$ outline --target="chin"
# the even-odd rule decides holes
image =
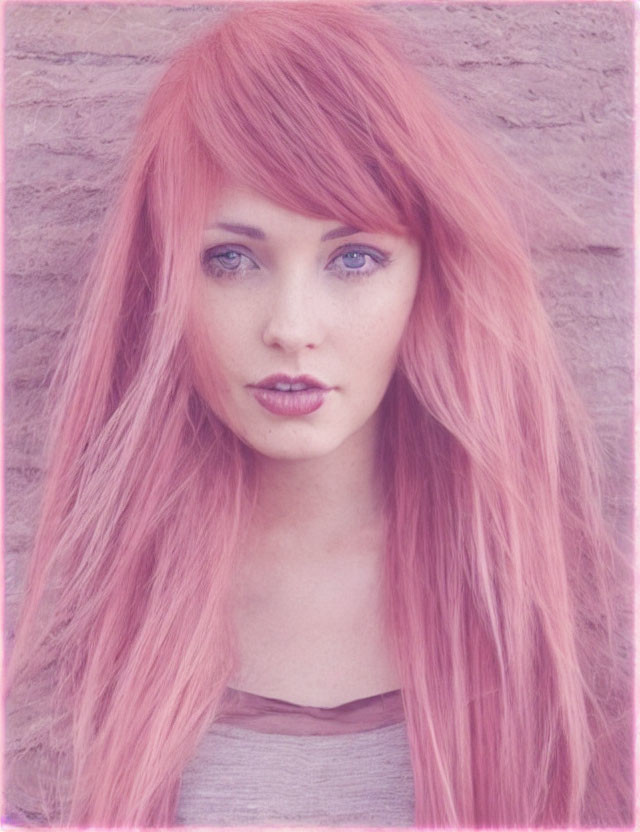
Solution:
[[[278,437],[272,435],[265,437],[244,437],[243,441],[253,450],[266,458],[291,461],[316,459],[328,455],[339,447],[342,442],[335,437],[321,436],[287,436]]]

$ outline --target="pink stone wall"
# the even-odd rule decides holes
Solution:
[[[489,139],[535,176],[566,209],[548,215],[531,237],[545,302],[558,332],[562,350],[597,425],[605,451],[610,492],[606,508],[624,543],[628,533],[632,494],[631,434],[632,424],[632,4],[628,2],[467,4],[453,3],[375,6],[404,31],[407,54]],[[6,575],[10,629],[18,585],[32,537],[42,468],[43,400],[58,345],[65,332],[106,206],[113,193],[141,104],[173,50],[220,14],[221,6],[10,4],[5,5],[6,57],[6,241],[5,245],[6,445]]]

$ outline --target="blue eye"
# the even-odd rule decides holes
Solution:
[[[361,251],[351,251],[341,255],[343,263],[350,269],[362,269],[366,263],[367,255]]]
[[[231,270],[235,270],[239,264],[242,256],[237,252],[233,251],[228,251],[215,256],[216,261],[225,268],[230,268]]]
[[[337,253],[331,260],[329,265],[330,269],[336,272],[342,277],[346,278],[370,275],[379,268],[389,264],[389,255],[375,249],[360,247],[351,247]]]
[[[258,268],[257,264],[246,254],[236,249],[225,246],[215,246],[204,251],[201,257],[201,262],[205,273],[213,277],[219,277],[234,276]]]

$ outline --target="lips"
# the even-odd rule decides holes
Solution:
[[[305,375],[292,377],[284,374],[277,374],[266,377],[254,385],[248,385],[258,403],[264,408],[275,415],[299,417],[309,414],[319,409],[332,389],[313,377]]]

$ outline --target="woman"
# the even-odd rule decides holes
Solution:
[[[12,789],[23,816],[79,825],[258,824],[507,825],[613,823],[628,821],[628,795],[612,727],[620,691],[610,643],[609,582],[616,556],[600,515],[595,456],[580,405],[556,357],[526,252],[501,196],[507,184],[404,60],[382,20],[353,7],[264,4],[237,12],[178,55],[152,96],[140,126],[123,191],[93,269],[57,380],[47,487],[10,674],[14,707],[23,724]],[[363,730],[318,737],[313,729],[292,739],[286,730],[252,731],[238,718],[270,708],[335,723],[354,705],[379,711]],[[321,817],[307,813],[325,784],[336,797]],[[291,788],[305,788],[301,805],[293,806]],[[247,799],[258,774],[262,790]]]

